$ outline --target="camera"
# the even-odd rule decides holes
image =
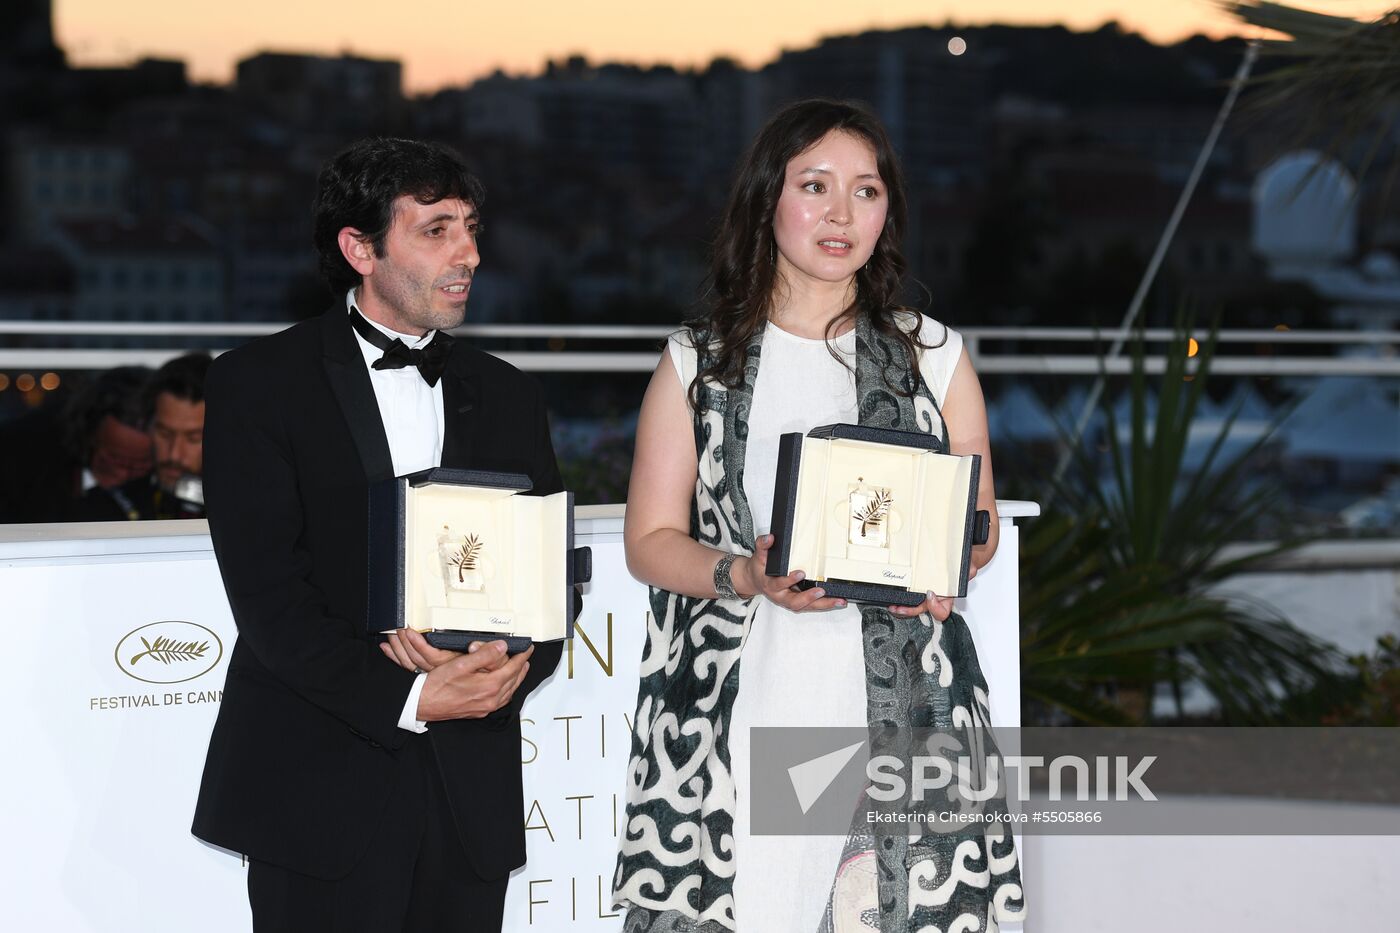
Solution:
[[[172,491],[180,512],[192,515],[203,515],[205,508],[202,478],[193,474],[185,474],[177,480]]]

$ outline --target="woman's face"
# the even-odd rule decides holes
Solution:
[[[878,173],[874,150],[863,138],[843,131],[832,131],[788,163],[773,223],[779,273],[789,286],[847,283],[871,256],[883,228],[887,211],[887,188]]]

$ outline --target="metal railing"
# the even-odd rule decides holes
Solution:
[[[1212,372],[1221,375],[1331,375],[1400,376],[1400,332],[1371,331],[1235,329],[1219,331]],[[275,332],[288,325],[276,323],[142,323],[91,321],[0,321],[0,370],[81,370],[133,364],[155,366],[181,351],[167,347],[130,348],[14,347],[6,336],[81,338],[120,337],[193,338],[217,353],[250,338]],[[524,370],[540,372],[648,372],[656,366],[659,345],[675,328],[662,326],[513,324],[474,324],[455,329],[456,334],[485,341],[528,341],[542,344],[546,349],[492,349],[495,354]],[[1116,328],[1066,327],[970,327],[959,330],[980,373],[994,374],[1094,375],[1104,370],[1116,374],[1129,372],[1132,360],[1122,357],[1105,362],[1095,349],[1125,335]],[[1142,333],[1149,346],[1172,342],[1178,337],[1171,329],[1149,328]],[[635,350],[591,350],[585,345],[598,341],[639,345]],[[1165,359],[1149,352],[1146,362],[1148,372],[1162,372]],[[1260,345],[1288,347],[1288,355],[1259,355]],[[1312,345],[1318,352],[1297,354],[1294,349]],[[1046,345],[1067,345],[1064,352],[1046,350]],[[1001,349],[992,345],[1032,344]],[[1256,351],[1248,355],[1238,352],[1242,346]]]

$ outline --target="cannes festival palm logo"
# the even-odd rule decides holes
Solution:
[[[146,683],[169,684],[192,680],[212,670],[222,657],[223,648],[221,640],[213,630],[193,622],[170,620],[146,624],[128,633],[117,644],[114,655],[118,667],[129,676]]]

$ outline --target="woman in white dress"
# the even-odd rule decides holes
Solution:
[[[918,855],[913,848],[889,862],[901,866],[877,886],[874,852],[852,854],[845,836],[752,836],[748,809],[749,729],[760,726],[863,726],[874,720],[868,641],[920,645],[944,664],[941,688],[937,671],[913,671],[915,722],[932,707],[965,706],[985,721],[985,684],[951,598],[930,593],[920,607],[857,607],[815,588],[799,589],[800,569],[780,578],[765,575],[779,436],[841,421],[939,433],[953,453],[983,456],[977,506],[993,516],[989,541],[973,550],[972,572],[992,558],[998,537],[987,425],[981,388],[957,332],[898,305],[905,264],[898,247],[906,215],[902,177],[884,130],[870,113],[849,104],[817,100],[792,104],[770,119],[741,164],[712,255],[710,314],[670,338],[642,402],[626,517],[625,546],[630,571],[650,586],[653,606],[629,767],[627,816],[614,890],[631,930],[766,933],[914,929],[920,893],[908,889]],[[985,930],[1020,911],[1019,875],[1008,836],[983,845],[951,899],[917,918],[943,929]],[[926,853],[921,884],[943,884],[958,865],[932,869]],[[832,882],[844,864],[844,890]],[[907,709],[890,722],[909,725]]]

